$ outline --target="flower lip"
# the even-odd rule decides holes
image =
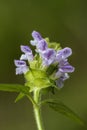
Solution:
[[[53,49],[46,49],[46,50],[42,52],[44,53],[41,53],[43,64],[43,66],[48,66],[54,62],[55,60],[56,55],[56,51]]]
[[[20,48],[21,46],[21,51],[25,53],[26,54],[23,54],[21,55],[20,60],[25,60],[32,61],[33,60],[33,56],[32,51],[28,46],[21,45]]]
[[[56,53],[54,49],[47,49],[47,50],[43,52],[42,57],[46,59],[50,59],[55,57],[56,55]]]
[[[65,58],[69,57],[72,53],[72,49],[68,47],[67,47],[62,50],[63,52],[62,53],[64,54],[62,54],[64,57]]]
[[[56,85],[60,88],[61,88],[65,85],[64,84],[61,78],[57,80],[56,81]]]
[[[67,66],[61,66],[63,67],[59,68],[60,71],[66,73],[70,73],[74,72],[75,68],[70,65],[65,65]]]
[[[72,53],[72,52],[71,48],[67,47],[63,49],[58,51],[56,57],[56,61],[60,62],[61,61],[69,57]]]
[[[21,45],[20,47],[22,52],[27,53],[32,53],[32,50],[27,46]]]
[[[69,65],[68,60],[69,59],[63,59],[65,60],[61,60],[59,63],[59,67],[67,65]]]
[[[40,51],[45,51],[48,47],[46,41],[43,39],[39,41],[37,45],[37,49]]]
[[[36,46],[37,45],[37,41],[35,40],[30,40],[30,44],[33,46]]]
[[[41,34],[36,31],[33,31],[32,34],[32,38],[33,36],[34,40],[38,41],[42,40],[42,36],[40,35]]]
[[[26,62],[24,61],[18,60],[14,60],[14,65],[15,63],[16,67],[25,66],[26,64]]]
[[[25,60],[32,61],[34,57],[33,57],[32,53],[25,53],[27,54],[22,54],[20,58],[20,60]]]
[[[29,68],[27,66],[23,66],[21,67],[17,67],[16,70],[16,75],[21,74],[23,74],[24,72],[24,74],[29,71]]]
[[[14,62],[17,68],[16,69],[16,75],[24,73],[24,74],[29,70],[28,66],[27,66],[25,61],[18,60],[14,60]]]
[[[63,82],[70,77],[69,76],[67,73],[61,73],[61,74],[60,78],[56,80],[56,85],[60,88],[61,88],[65,85],[64,84]]]

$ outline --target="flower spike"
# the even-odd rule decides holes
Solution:
[[[16,74],[24,74],[24,76],[26,80],[26,85],[30,88],[30,92],[39,87],[40,89],[48,87],[56,84],[56,86],[61,87],[59,88],[63,87],[64,81],[69,78],[68,72],[69,73],[70,73],[74,72],[75,68],[69,64],[68,59],[68,58],[72,53],[72,49],[68,47],[66,47],[63,49],[62,50],[59,44],[58,46],[58,43],[51,43],[50,44],[49,40],[42,38],[42,37],[39,32],[35,31],[33,31],[32,34],[33,40],[30,41],[31,45],[36,47],[35,50],[35,54],[33,55],[31,48],[28,46],[22,45],[20,46],[21,50],[24,54],[21,55],[20,60],[16,60],[14,61],[16,68]],[[56,44],[57,44],[57,49],[56,48]],[[27,63],[25,62],[28,61]]]

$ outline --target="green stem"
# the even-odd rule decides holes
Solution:
[[[39,94],[40,90],[36,89],[35,91],[34,89],[34,101],[35,101],[37,105],[38,106],[34,105],[34,112],[37,126],[38,130],[45,130],[43,128],[41,116],[40,105],[39,106],[40,96],[40,92]]]

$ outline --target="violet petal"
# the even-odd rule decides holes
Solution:
[[[27,54],[22,54],[20,58],[20,60],[25,60],[32,61],[33,60],[33,56],[32,53],[25,53]]]
[[[36,31],[33,31],[32,34],[32,38],[33,36],[34,40],[38,41],[42,40],[42,36],[40,35],[41,34]]]
[[[47,49],[47,50],[43,52],[42,57],[49,60],[50,59],[51,59],[55,58],[56,54],[55,50],[53,49]]]
[[[63,67],[59,68],[59,71],[66,73],[70,73],[74,72],[75,68],[70,65],[65,65],[67,66],[61,66]]]
[[[56,79],[56,85],[60,88],[62,88],[64,85],[62,79],[58,79],[57,81]]]
[[[17,67],[16,70],[16,75],[21,74],[25,73],[24,74],[28,71],[29,71],[29,68],[27,66],[23,66],[21,67]]]
[[[21,46],[21,51],[25,53],[31,53],[33,51],[27,46],[21,45],[20,48]]]
[[[68,47],[67,47],[63,49],[62,52],[62,58],[64,58],[64,59],[68,57],[72,54],[72,49]]]
[[[36,46],[38,42],[35,40],[31,40],[30,43],[32,46]]]
[[[26,62],[24,61],[18,60],[14,60],[14,63],[16,67],[25,66],[26,64]]]
[[[44,40],[40,40],[37,45],[37,48],[40,52],[46,50],[48,46],[47,45],[46,41],[43,39]]]
[[[41,54],[43,62],[43,65],[48,66],[53,63],[55,59],[56,53],[54,49],[48,49],[46,50]]]
[[[72,53],[72,52],[71,48],[66,47],[66,48],[63,49],[58,51],[56,55],[56,61],[59,62],[69,57]]]

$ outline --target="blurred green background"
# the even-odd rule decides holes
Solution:
[[[24,80],[22,76],[15,76],[15,67],[13,61],[14,59],[18,59],[21,53],[20,48],[20,44],[25,44],[29,45],[29,40],[31,40],[31,31],[35,30],[39,31],[43,37],[49,37],[51,41],[55,41],[60,42],[62,47],[67,47],[65,46],[71,47],[73,51],[73,55],[69,59],[70,63],[76,68],[75,73],[71,74],[71,78],[65,82],[64,88],[60,91],[56,93],[55,98],[60,98],[66,104],[75,111],[86,121],[87,119],[87,1],[85,0],[35,0],[0,0],[0,83],[19,83],[23,84]],[[15,104],[14,100],[17,94],[15,93],[0,92],[0,130],[36,130],[36,126],[32,106],[31,104],[26,98]],[[55,112],[47,107],[43,107],[43,116],[44,124],[47,130],[87,130],[87,129],[81,126],[75,122]]]

